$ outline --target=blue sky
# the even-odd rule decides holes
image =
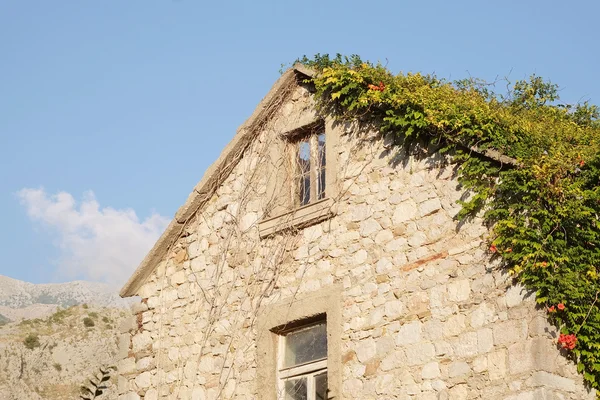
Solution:
[[[64,281],[78,278],[123,282],[194,186],[279,75],[280,66],[306,54],[325,53],[359,54],[365,59],[384,62],[394,71],[435,72],[438,76],[455,79],[471,75],[492,80],[498,75],[520,80],[533,72],[560,84],[563,101],[574,102],[587,99],[600,104],[600,91],[597,17],[600,5],[592,1],[450,1],[253,1],[206,2],[186,0],[6,1],[0,3],[0,232],[0,274],[34,282]]]

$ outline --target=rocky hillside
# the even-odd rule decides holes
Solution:
[[[0,275],[0,325],[5,319],[16,321],[21,319],[40,318],[55,312],[58,307],[67,307],[80,304],[86,304],[103,307],[118,308],[128,308],[131,303],[131,299],[123,299],[119,297],[116,290],[105,284],[81,281],[53,284],[34,284],[14,279]]]
[[[30,319],[17,322],[6,323],[0,327],[0,400],[70,400],[79,398],[79,387],[83,384],[103,367],[116,364],[118,355],[118,330],[120,322],[129,315],[129,310],[121,308],[110,308],[82,305],[59,310],[53,314],[44,318]],[[116,399],[116,392],[110,389],[98,399]],[[114,384],[114,377],[109,381],[109,387]]]

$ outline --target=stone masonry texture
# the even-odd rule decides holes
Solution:
[[[262,361],[257,353],[258,319],[271,305],[334,286],[341,287],[341,357],[327,362],[340,364],[342,384],[337,399],[415,399],[440,400],[493,399],[516,400],[543,399],[594,399],[596,395],[586,389],[572,362],[562,356],[556,345],[556,331],[547,323],[544,312],[536,308],[534,295],[517,286],[491,259],[485,245],[489,232],[478,218],[459,224],[454,218],[461,207],[455,202],[463,195],[455,176],[455,166],[435,152],[404,153],[387,138],[351,125],[338,124],[334,129],[338,136],[336,169],[337,185],[334,216],[312,225],[260,239],[258,224],[270,211],[269,180],[279,179],[266,160],[276,137],[301,114],[313,112],[309,90],[299,85],[274,119],[261,132],[205,207],[183,229],[179,239],[138,292],[143,301],[135,306],[136,317],[122,326],[118,386],[121,400],[192,399],[260,399],[265,388],[256,375]]]

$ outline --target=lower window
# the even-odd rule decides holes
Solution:
[[[279,399],[286,400],[324,400],[328,398],[327,371],[327,330],[326,321],[320,318],[316,321],[299,325],[292,328],[278,330],[279,340],[278,373]]]

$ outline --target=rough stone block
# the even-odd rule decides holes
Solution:
[[[151,386],[152,376],[150,372],[146,371],[136,376],[135,380],[134,380],[137,387],[142,388],[147,388]]]
[[[436,355],[438,357],[450,357],[454,354],[454,350],[451,344],[445,341],[436,341],[434,343]]]
[[[128,356],[131,337],[129,333],[127,333],[119,335],[118,353],[118,357],[119,359],[123,359]]]
[[[556,360],[558,356],[556,348],[550,340],[538,337],[518,342],[510,346],[508,350],[509,370],[511,374],[518,374],[536,370],[544,370],[548,372],[554,372],[557,367]]]
[[[471,369],[468,363],[467,363],[463,361],[456,361],[458,362],[453,362],[449,365],[448,370],[448,376],[451,378],[465,377],[471,373]]]
[[[422,323],[419,321],[414,321],[412,322],[403,324],[400,328],[398,332],[395,336],[395,341],[398,346],[403,346],[411,344],[420,342],[422,339]]]
[[[487,303],[482,303],[471,313],[470,318],[470,325],[474,328],[478,328],[483,326],[494,321],[494,315],[495,313],[493,308]]]
[[[393,300],[385,303],[384,307],[384,311],[385,315],[386,316],[392,319],[395,318],[402,316],[404,313],[405,308],[403,303],[399,300]]]
[[[478,347],[478,338],[476,332],[469,332],[459,336],[458,338],[452,341],[454,352],[457,356],[462,357],[471,357],[477,355],[479,350]]]
[[[137,334],[132,337],[133,351],[137,352],[146,348],[150,346],[152,342],[152,339],[150,333],[146,331]]]
[[[417,216],[417,208],[416,204],[412,201],[407,201],[398,205],[395,209],[392,219],[393,224],[396,225],[410,220]]]
[[[153,367],[154,363],[154,357],[152,356],[148,356],[150,357],[145,357],[137,361],[136,366],[137,370],[140,371],[149,369]]]
[[[527,337],[527,322],[522,320],[509,320],[509,321],[498,323],[493,326],[494,342],[495,345],[506,345],[525,340]]]
[[[178,271],[171,275],[170,280],[171,285],[175,286],[178,285],[182,284],[187,281],[186,280],[185,271],[181,270],[182,271]]]
[[[361,236],[364,237],[370,237],[374,235],[378,232],[382,230],[382,228],[380,224],[375,219],[371,218],[361,222],[360,225],[359,231]]]
[[[530,336],[543,336],[550,337],[550,335],[556,332],[556,328],[548,323],[547,319],[544,316],[540,315],[532,319],[529,324],[529,328],[528,332]]]
[[[528,295],[528,291],[521,285],[517,283],[517,284],[513,285],[508,288],[506,292],[505,299],[507,307],[511,308],[521,304]]]
[[[433,198],[422,203],[418,205],[419,216],[422,217],[429,215],[435,212],[436,212],[442,208],[440,200],[437,198]]]
[[[395,343],[393,338],[389,336],[383,336],[385,337],[378,338],[376,341],[376,353],[377,357],[381,358],[384,357],[394,350],[395,346]]]
[[[493,335],[492,333],[492,329],[488,328],[484,328],[477,331],[478,345],[478,350],[480,354],[486,353],[492,350],[494,345]]]
[[[188,250],[187,248],[189,260],[192,260],[197,257],[201,254],[200,243],[199,241],[192,241],[188,246]]]
[[[474,359],[472,363],[473,371],[478,374],[488,369],[488,365],[487,356],[479,356]]]
[[[130,373],[135,372],[136,368],[135,358],[131,357],[129,358],[121,359],[117,365],[117,368],[120,375],[125,375]]]
[[[138,291],[137,295],[141,297],[142,298],[147,298],[154,295],[157,291],[157,287],[156,283],[152,282],[146,282]]]
[[[421,365],[432,361],[435,356],[435,346],[431,343],[418,343],[407,346],[404,350],[407,358],[407,365],[411,366],[414,365]]]
[[[122,321],[119,326],[119,332],[121,333],[125,333],[137,330],[137,322],[135,316],[131,316],[123,320]]]
[[[375,341],[372,339],[365,339],[360,341],[359,341],[355,350],[358,359],[361,363],[365,363],[375,356],[377,352],[377,347]]]
[[[458,281],[452,282],[447,285],[448,297],[449,300],[455,302],[460,302],[468,300],[471,292],[469,280],[468,279],[464,279]]]
[[[424,379],[434,379],[440,376],[440,372],[439,363],[434,361],[427,364],[423,367],[421,373],[421,377]]]
[[[145,393],[144,398],[144,400],[158,400],[158,391],[155,389],[150,389]]]
[[[449,390],[449,395],[448,399],[455,400],[467,400],[469,395],[468,392],[468,386],[465,384],[460,384],[462,385],[457,385],[453,387]]]
[[[157,308],[160,304],[160,298],[157,296],[152,296],[154,297],[149,297],[147,303],[149,309],[153,309]]]
[[[205,389],[202,387],[195,387],[192,391],[192,395],[191,399],[194,400],[206,400],[207,398],[206,389]]]
[[[466,327],[465,321],[466,319],[464,315],[458,314],[459,315],[454,315],[449,318],[443,325],[443,335],[447,337],[456,336],[460,334],[465,331]]]
[[[526,383],[530,386],[541,386],[546,388],[550,388],[569,392],[573,392],[577,391],[577,387],[574,381],[571,379],[563,377],[543,371],[536,371],[532,376]]]
[[[506,375],[507,369],[507,354],[506,350],[502,349],[491,353],[487,357],[488,373],[491,380],[503,379]]]
[[[134,315],[148,310],[148,307],[146,303],[142,302],[136,302],[131,305],[131,311]]]

